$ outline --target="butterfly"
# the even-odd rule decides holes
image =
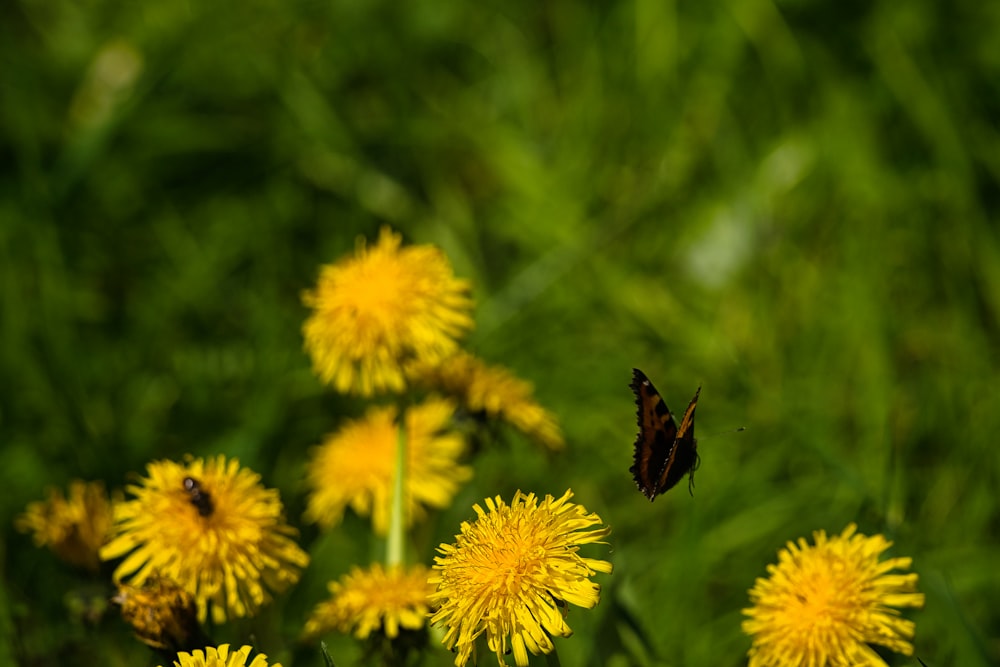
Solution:
[[[699,386],[684,413],[679,427],[657,390],[642,371],[633,368],[633,377],[630,385],[636,397],[639,432],[635,440],[634,463],[630,470],[639,489],[651,501],[677,484],[685,474],[689,474],[689,493],[693,493],[693,476],[700,463],[694,435],[694,414],[701,387]]]

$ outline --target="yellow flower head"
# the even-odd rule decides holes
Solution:
[[[267,656],[259,653],[252,661],[247,662],[252,646],[244,646],[234,652],[230,652],[228,643],[216,647],[208,647],[203,650],[196,650],[190,653],[182,652],[178,654],[177,659],[172,663],[176,667],[269,667]],[[270,667],[283,667],[279,663],[271,663]]]
[[[113,520],[112,504],[102,482],[85,482],[77,480],[70,483],[68,498],[64,498],[60,490],[49,488],[47,501],[31,502],[15,523],[16,527],[23,532],[31,532],[36,546],[47,546],[66,562],[96,572],[100,566],[99,549],[106,542]]]
[[[252,615],[272,596],[297,581],[309,558],[292,539],[297,531],[285,523],[278,491],[261,486],[259,475],[220,455],[209,460],[194,459],[183,465],[170,461],[151,462],[147,467],[148,476],[126,490],[136,498],[116,505],[114,538],[100,551],[105,561],[129,554],[114,572],[115,583],[125,580],[138,587],[154,576],[173,580],[196,599],[199,619],[205,620],[210,602],[214,622],[224,622],[227,616],[244,617]]]
[[[477,521],[463,523],[455,544],[439,546],[430,582],[437,587],[430,600],[434,613],[430,622],[447,627],[443,642],[448,648],[457,650],[455,666],[462,667],[469,661],[477,637],[485,632],[489,647],[502,666],[509,641],[517,666],[528,666],[528,651],[537,655],[550,653],[554,647],[548,635],[566,637],[572,633],[562,614],[567,603],[590,609],[599,602],[599,586],[589,579],[595,572],[610,573],[613,566],[609,562],[578,556],[579,545],[599,541],[610,533],[610,527],[600,527],[601,518],[569,500],[573,492],[567,491],[559,500],[547,495],[540,503],[534,494],[525,495],[518,490],[509,506],[499,497],[485,500],[488,512],[476,504]]]
[[[415,382],[457,398],[469,412],[483,414],[492,419],[502,419],[550,450],[562,449],[565,443],[558,423],[554,416],[535,401],[531,384],[518,378],[502,366],[491,366],[467,352],[460,351],[442,362],[414,364],[408,371]]]
[[[767,566],[769,578],[758,578],[749,594],[754,606],[742,612],[751,618],[743,622],[743,630],[752,637],[749,667],[844,667],[851,666],[886,667],[885,663],[868,644],[876,644],[908,656],[913,654],[914,623],[899,617],[898,607],[922,607],[925,595],[916,592],[917,574],[890,574],[892,570],[910,568],[911,558],[893,558],[879,562],[879,556],[893,544],[880,535],[869,537],[855,533],[857,527],[850,523],[840,535],[828,539],[824,531],[814,532],[815,546],[810,546],[803,537],[779,551],[779,564]]]
[[[138,639],[152,648],[175,652],[193,645],[204,645],[204,638],[197,617],[197,606],[192,596],[171,580],[151,576],[141,587],[121,585],[112,600],[120,606],[123,619],[131,625]]]
[[[350,392],[368,396],[380,391],[402,391],[405,387],[404,366],[411,361],[440,361],[457,348],[456,340],[472,328],[473,322],[468,313],[472,306],[467,281],[456,279],[445,255],[435,246],[418,245],[401,248],[401,236],[384,227],[376,245],[369,250],[361,240],[354,256],[322,268],[316,288],[303,294],[303,302],[314,310],[303,325],[305,347],[320,378],[343,393]]]
[[[390,639],[397,638],[401,627],[407,630],[418,630],[423,627],[428,611],[428,595],[433,590],[428,583],[428,569],[420,564],[406,569],[397,566],[385,570],[380,564],[372,564],[366,571],[356,567],[339,581],[329,583],[330,599],[316,606],[305,627],[305,634],[311,638],[333,630],[345,633],[352,633],[359,639],[366,639],[374,631],[381,631]]]
[[[372,517],[374,529],[379,535],[387,534],[395,469],[398,432],[396,407],[377,407],[370,409],[363,419],[348,421],[341,429],[326,438],[325,442],[314,450],[307,471],[307,483],[311,488],[305,518],[326,528],[338,524],[348,504],[359,515]],[[407,434],[406,507],[407,526],[425,515],[424,506],[442,508],[448,505],[462,483],[471,478],[471,468],[456,463],[466,447],[462,436],[448,429],[455,409],[449,401],[432,400],[406,411]]]

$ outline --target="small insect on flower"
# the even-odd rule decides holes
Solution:
[[[148,464],[146,475],[126,489],[131,498],[115,505],[115,520],[110,539],[99,552],[103,560],[122,559],[112,575],[115,583],[141,587],[153,577],[169,579],[194,599],[199,622],[211,617],[214,624],[255,615],[258,610],[297,581],[310,556],[295,543],[297,531],[286,522],[278,490],[264,487],[260,475],[240,465],[239,461],[221,455],[207,459],[188,459],[183,462],[155,461]]]
[[[185,491],[189,494],[191,504],[195,506],[202,517],[208,517],[212,515],[214,508],[210,494],[202,488],[199,482],[192,477],[186,477],[182,480]]]

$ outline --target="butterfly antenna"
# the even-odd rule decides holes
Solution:
[[[741,426],[734,429],[719,431],[702,436],[697,437],[700,442],[701,441],[708,438],[712,438],[724,435],[729,435],[745,431],[748,428],[745,426]]]

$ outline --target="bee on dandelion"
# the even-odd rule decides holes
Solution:
[[[174,582],[194,598],[200,621],[209,615],[219,624],[228,618],[253,616],[259,608],[296,582],[310,558],[294,541],[297,531],[286,523],[278,491],[264,487],[258,474],[221,455],[207,460],[194,459],[182,464],[171,461],[156,461],[147,465],[147,476],[125,489],[134,497],[117,505],[112,536],[100,553],[104,561],[125,557],[114,572],[114,579],[137,587],[156,577]]]

